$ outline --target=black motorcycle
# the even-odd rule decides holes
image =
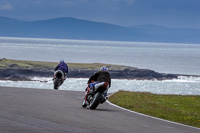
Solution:
[[[101,102],[101,104],[105,102],[106,100],[103,94],[107,89],[107,86],[110,85],[106,82],[101,82],[103,83],[99,83],[98,85],[99,86],[95,88],[97,89],[92,90],[88,87],[86,88],[85,97],[82,104],[82,107],[84,108],[88,107],[86,106],[89,105],[89,108],[93,110],[97,108],[97,107]]]
[[[61,86],[65,79],[65,75],[61,70],[57,70],[56,72],[55,70],[53,82],[54,86],[54,89],[57,90],[58,90],[59,86]]]

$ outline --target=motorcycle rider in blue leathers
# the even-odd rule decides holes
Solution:
[[[60,70],[64,73],[65,76],[65,78],[68,73],[68,65],[63,61],[65,60],[61,61],[60,62],[57,66],[56,65],[55,71]]]
[[[60,62],[55,68],[54,76],[53,81],[55,78],[55,76],[57,72],[61,71],[61,72],[63,75],[63,80],[61,80],[61,84],[60,85],[64,82],[65,79],[66,81],[66,77],[68,73],[68,65],[63,61],[65,60],[61,61]]]

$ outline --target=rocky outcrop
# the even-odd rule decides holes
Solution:
[[[120,72],[121,71],[111,71],[113,79],[114,78],[126,77],[126,79],[136,79],[141,80],[145,79],[150,80],[154,79],[161,80],[169,79],[178,78],[177,75],[173,74],[165,74],[156,72],[152,70],[144,69],[138,69],[134,70],[126,69]]]
[[[145,79],[150,80],[154,79],[161,80],[177,78],[177,75],[173,74],[165,74],[156,72],[151,70],[145,69],[137,69],[125,68],[127,69],[115,70],[109,70],[110,73],[112,78],[115,79],[136,79],[141,80]],[[19,69],[21,68],[15,69],[17,68],[13,69],[8,68],[10,69],[0,69],[0,79],[15,80],[30,80],[30,77],[53,77],[53,70],[45,69]],[[90,70],[75,68],[77,69],[72,68],[74,69],[70,69],[69,72],[68,77],[71,78],[88,78],[98,70]]]

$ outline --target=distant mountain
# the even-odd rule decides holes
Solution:
[[[120,26],[106,23],[96,22],[78,19],[73,18],[69,17],[58,18],[45,20],[31,21],[25,21],[9,18],[4,17],[0,17],[0,36],[13,37],[21,37],[44,38],[68,39],[100,40],[104,40],[123,41],[129,41],[152,42],[164,42],[187,43],[200,43],[200,39],[199,35],[200,33],[200,29],[192,29],[170,28],[153,25],[144,25],[129,27]]]
[[[24,22],[24,21],[19,20],[5,17],[0,16],[0,25],[12,24]]]

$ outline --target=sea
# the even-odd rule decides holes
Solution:
[[[121,90],[145,92],[149,92],[157,94],[167,94],[190,95],[200,95],[200,44],[169,43],[141,42],[110,41],[81,40],[59,39],[30,38],[1,37],[0,37],[0,58],[14,59],[19,60],[41,61],[54,62],[58,62],[61,60],[65,60],[65,62],[76,63],[101,63],[121,65],[135,67],[143,69],[150,69],[160,73],[192,75],[194,76],[181,76],[177,79],[158,81],[160,80],[138,80],[116,79],[112,79],[112,85],[108,92],[113,93]],[[12,81],[0,80],[0,86],[21,87],[43,89],[53,89],[52,77],[46,78],[32,77],[32,81]],[[62,90],[84,91],[88,78],[71,78],[69,77],[59,89]]]

